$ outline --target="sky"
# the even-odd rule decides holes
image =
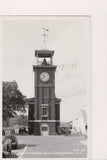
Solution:
[[[57,65],[57,68],[55,76],[55,91],[56,97],[62,99],[60,108],[61,110],[60,114],[61,118],[61,121],[71,121],[74,116],[83,108],[89,106],[89,102],[90,74],[90,17],[82,17],[78,16],[70,17],[32,17],[17,17],[5,18],[2,24],[2,52],[3,50],[2,59],[2,67],[3,65],[2,80],[5,81],[11,81],[15,80],[18,84],[19,89],[27,98],[34,97],[34,75],[32,65],[36,64],[35,50],[43,49],[43,35],[42,37],[43,32],[42,27],[49,29],[48,36],[46,39],[46,43],[47,49],[51,50],[55,50],[53,61],[54,64]]]

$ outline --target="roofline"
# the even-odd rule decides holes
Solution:
[[[45,54],[42,56],[39,56],[41,57],[49,57],[54,55],[54,50],[35,50],[35,58],[36,56],[37,58],[38,56],[39,58],[38,54]]]
[[[44,66],[40,65],[33,65],[33,69],[36,68],[45,68],[43,67],[48,68],[57,68],[57,65],[48,65]]]

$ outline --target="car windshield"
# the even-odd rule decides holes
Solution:
[[[22,127],[24,128],[20,128],[20,130],[25,130],[27,128]]]

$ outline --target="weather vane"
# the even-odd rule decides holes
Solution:
[[[44,45],[46,42],[46,37],[49,35],[45,33],[49,32],[49,29],[42,27],[44,33],[42,34],[43,38]]]

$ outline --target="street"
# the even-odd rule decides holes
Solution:
[[[79,135],[74,135],[66,136],[60,135],[62,136],[18,136],[18,149],[12,150],[12,154],[10,158],[72,158],[76,157],[83,158],[87,156],[87,138],[83,136]]]

